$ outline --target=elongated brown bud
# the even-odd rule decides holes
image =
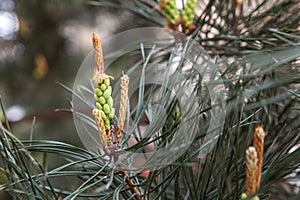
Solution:
[[[99,37],[96,33],[93,33],[92,38],[93,45],[94,49],[94,54],[96,67],[99,72],[99,73],[104,74],[104,68],[103,57],[101,41]]]
[[[245,193],[248,195],[251,195],[255,193],[256,189],[256,178],[255,178],[257,170],[257,161],[258,161],[257,157],[257,153],[255,148],[251,146],[246,151],[246,189]]]
[[[127,102],[128,98],[128,94],[129,78],[127,75],[123,75],[121,78],[121,89],[120,106],[118,122],[117,139],[118,143],[119,142],[121,137],[122,137],[122,133],[124,126],[124,124],[126,116]]]
[[[237,0],[236,3],[235,13],[235,17],[238,19],[242,17],[243,15],[243,1],[241,0]]]
[[[93,33],[92,38],[93,45],[94,49],[94,54],[95,62],[96,66],[95,66],[92,78],[93,82],[96,84],[107,78],[113,79],[113,77],[106,75],[104,69],[104,61],[103,57],[101,41],[99,36],[95,33]]]
[[[93,108],[93,115],[95,119],[97,126],[100,138],[100,140],[103,146],[103,148],[106,148],[107,146],[107,140],[106,131],[105,127],[104,122],[101,116],[101,111],[99,109],[95,108],[94,110]]]
[[[256,186],[257,190],[260,186],[260,183],[262,170],[262,166],[264,150],[264,139],[267,134],[266,133],[262,127],[263,126],[257,126],[255,129],[254,134],[253,145],[255,148],[257,152],[258,163],[257,164],[257,171],[255,176],[257,181],[256,182],[257,185]]]

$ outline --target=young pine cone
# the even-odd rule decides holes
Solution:
[[[166,19],[168,23],[168,24],[172,24],[172,25],[176,24],[176,23],[179,18],[179,12],[176,5],[176,0],[169,0],[163,4],[161,9],[162,9],[165,15]]]
[[[101,116],[104,122],[105,128],[107,130],[111,129],[110,128],[110,121],[114,116],[115,112],[115,108],[113,108],[113,99],[111,95],[112,95],[112,88],[110,85],[110,79],[108,78],[104,78],[106,79],[100,79],[98,83],[96,84],[95,85],[95,92],[94,96],[96,108],[98,108],[101,112]]]
[[[184,8],[182,14],[182,18],[183,22],[186,27],[192,24],[193,22],[193,21],[195,14],[194,15],[196,6],[197,3],[197,0],[187,0],[186,5],[185,3]]]

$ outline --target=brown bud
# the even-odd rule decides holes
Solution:
[[[264,139],[267,134],[266,133],[262,127],[263,126],[257,126],[255,129],[254,134],[253,145],[255,148],[257,152],[257,157],[258,159],[256,177],[257,183],[256,187],[259,188],[260,186],[260,182],[262,170],[262,166],[264,150]]]
[[[94,110],[93,108],[93,115],[95,119],[98,129],[99,137],[100,135],[100,140],[102,144],[104,149],[107,147],[107,140],[106,131],[105,127],[104,122],[101,116],[101,111],[99,109],[95,108]]]
[[[246,151],[246,189],[245,193],[248,195],[251,195],[255,193],[256,189],[256,180],[257,164],[258,159],[257,157],[257,153],[255,148],[251,146]]]
[[[121,78],[121,90],[120,107],[118,121],[117,139],[119,141],[122,135],[122,131],[123,131],[126,114],[127,103],[128,97],[129,77],[127,75],[123,75]]]

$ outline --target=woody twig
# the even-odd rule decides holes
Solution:
[[[129,189],[134,196],[136,200],[142,200],[144,199],[141,195],[138,189],[136,188],[138,187],[135,187],[132,181],[127,172],[121,169],[119,169],[120,174],[124,177],[125,181],[127,184],[129,188]]]

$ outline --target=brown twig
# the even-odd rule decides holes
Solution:
[[[128,185],[129,189],[133,195],[134,195],[136,200],[142,200],[144,199],[141,195],[138,189],[134,185],[127,172],[122,169],[119,169],[120,174],[124,177],[125,180],[127,185]]]

